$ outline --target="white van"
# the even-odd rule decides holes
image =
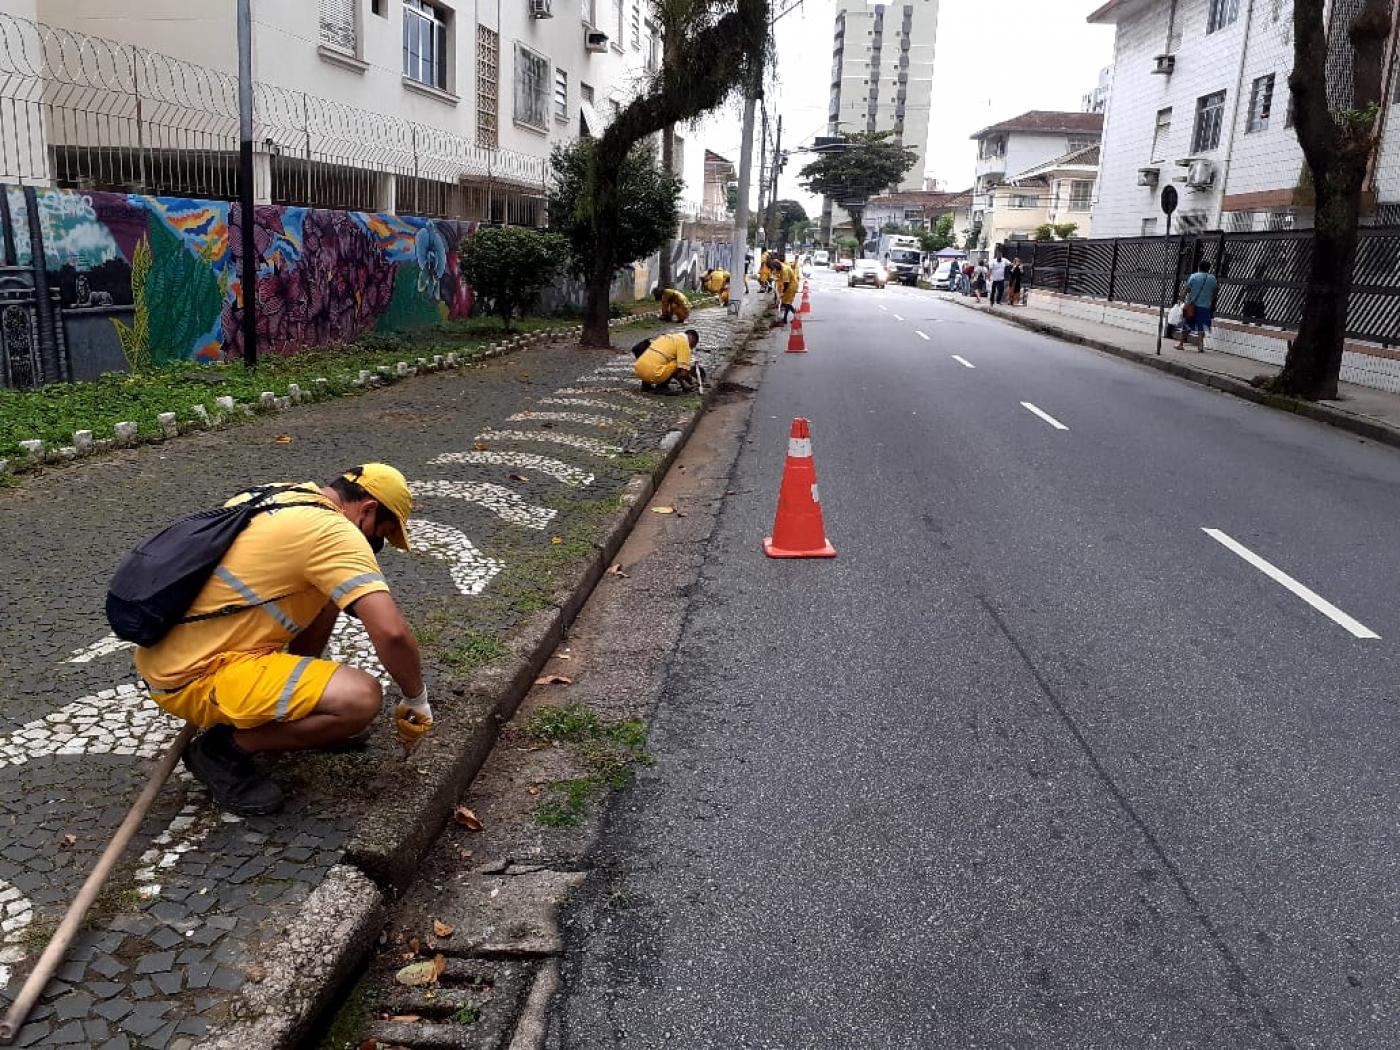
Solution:
[[[823,250],[818,250],[813,252],[811,259],[813,265],[818,266],[825,267],[829,265],[829,255],[827,251]]]

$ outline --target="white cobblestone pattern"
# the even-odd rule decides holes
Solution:
[[[95,755],[108,754],[153,758],[172,740],[179,730],[179,724],[152,702],[143,686],[127,682],[78,699],[39,719],[26,723],[0,739],[0,768],[18,766],[47,755]]]
[[[89,646],[75,650],[66,662],[80,664],[104,657],[123,650],[133,648],[132,643],[121,640],[115,634],[109,633],[101,640]]]
[[[517,493],[504,486],[491,483],[442,480],[410,481],[410,491],[414,497],[442,497],[456,499],[480,505],[490,510],[498,517],[507,523],[539,530],[546,528],[558,511],[530,503]]]
[[[557,459],[524,452],[468,451],[441,454],[430,460],[430,465],[438,466],[456,464],[509,467],[543,474],[563,483],[577,487],[588,487],[596,477],[591,473]]]
[[[596,439],[575,435],[543,431],[537,432],[514,430],[488,430],[478,435],[476,440],[486,442],[494,441],[513,442],[540,442],[556,444],[581,450],[605,458],[612,458],[621,452],[621,447]]]
[[[477,549],[460,529],[426,519],[414,518],[409,522],[409,542],[415,554],[425,554],[445,562],[454,584],[460,593],[469,596],[479,595],[486,586],[505,567],[503,562],[486,556]]]
[[[640,414],[644,411],[641,407],[627,404],[620,404],[599,399],[559,397],[541,398],[537,404],[575,408],[593,408],[610,411]]]
[[[133,876],[143,897],[153,897],[159,894],[161,887],[158,881],[162,874],[175,866],[183,855],[198,847],[221,823],[242,821],[232,814],[223,814],[211,805],[207,798],[201,797],[199,801],[185,805],[162,833],[153,840],[151,845],[138,860],[139,867]]]
[[[392,685],[392,680],[380,661],[366,630],[361,622],[355,617],[343,615],[338,618],[335,624],[327,647],[326,658],[330,660],[363,670],[377,678],[386,690]]]
[[[592,398],[604,396],[621,400],[627,403],[642,406],[653,407],[656,403],[656,399],[631,390],[618,389],[610,390],[587,389],[575,387],[559,388],[555,393],[559,395],[579,395]]]
[[[612,418],[591,414],[570,412],[536,411],[523,411],[506,417],[508,422],[568,422],[601,428],[620,430],[630,434],[636,434],[635,428]]]
[[[27,928],[33,922],[33,908],[31,902],[17,887],[0,879],[0,988],[6,987],[10,982],[12,964],[22,961],[25,955],[21,942]]]

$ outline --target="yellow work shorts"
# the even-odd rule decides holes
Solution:
[[[229,723],[237,728],[251,728],[271,722],[296,721],[309,715],[317,706],[332,676],[341,665],[331,661],[299,656],[281,651],[261,654],[225,654],[209,673],[180,689],[169,693],[151,689],[152,699],[171,715],[203,727]]]

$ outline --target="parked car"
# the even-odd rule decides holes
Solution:
[[[868,259],[861,259],[854,262],[848,278],[848,284],[851,288],[861,284],[870,284],[883,289],[888,279],[887,271],[876,260]]]
[[[850,271],[854,262],[850,258],[838,258],[835,263],[833,268],[837,273]]]
[[[951,277],[961,265],[961,260],[948,258],[939,262],[930,279],[931,284],[938,289],[945,289],[949,287]]]
[[[827,251],[823,250],[816,250],[812,256],[812,262],[814,266],[825,267],[829,265],[829,255]]]

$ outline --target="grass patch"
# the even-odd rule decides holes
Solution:
[[[477,1023],[481,1017],[481,1009],[477,1006],[468,1004],[461,1007],[451,1016],[451,1021],[458,1024],[468,1025]]]
[[[442,660],[455,669],[462,671],[469,671],[496,662],[507,655],[507,650],[499,641],[490,636],[478,634],[470,634],[462,641],[443,653]]]
[[[92,382],[53,384],[32,390],[0,390],[0,458],[24,458],[17,442],[38,437],[53,447],[71,444],[74,431],[87,428],[99,439],[112,437],[115,422],[136,422],[140,436],[160,436],[157,414],[172,410],[181,424],[196,423],[193,406],[200,404],[213,414],[215,397],[230,396],[241,403],[255,403],[263,390],[284,394],[289,383],[297,383],[310,394],[314,378],[326,378],[330,395],[339,396],[359,392],[353,383],[359,370],[394,364],[404,358],[455,352],[469,361],[491,342],[506,335],[496,319],[478,318],[399,335],[370,336],[356,344],[316,349],[288,357],[266,356],[252,372],[237,363],[208,365],[184,362],[135,373],[109,373]],[[531,331],[562,324],[564,318],[532,317],[516,322],[511,332]]]
[[[586,810],[588,797],[594,791],[596,786],[592,778],[578,778],[569,780],[558,781],[548,785],[550,796],[538,803],[532,817],[538,825],[551,828],[574,827],[581,823]]]
[[[599,735],[603,730],[602,724],[595,713],[581,703],[564,706],[545,706],[538,709],[532,716],[527,726],[527,732],[541,740],[575,742],[591,739]]]
[[[661,462],[661,454],[657,452],[639,452],[633,453],[620,454],[611,461],[611,465],[630,474],[642,474],[649,475],[653,473]]]
[[[586,776],[550,783],[547,796],[538,803],[533,814],[536,823],[545,827],[573,827],[582,822],[590,797],[623,787],[631,782],[637,766],[651,764],[653,760],[645,750],[646,728],[640,721],[631,720],[609,724],[600,719],[597,714],[582,704],[542,706],[535,711],[527,725],[527,731],[538,739],[568,745],[589,771]]]
[[[371,1017],[371,1007],[363,979],[351,989],[317,1045],[315,1050],[351,1050],[362,1045],[360,1036]]]

